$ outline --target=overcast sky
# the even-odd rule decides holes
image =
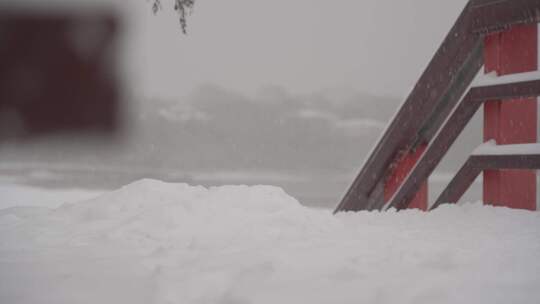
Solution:
[[[346,87],[377,95],[403,97],[407,95],[464,6],[466,0],[401,0],[397,1],[373,0],[336,0],[332,1],[314,0],[200,0],[196,2],[194,12],[189,20],[189,36],[182,36],[172,8],[172,0],[163,0],[164,11],[156,17],[152,15],[149,4],[142,0],[121,1],[129,6],[131,47],[133,64],[146,96],[161,96],[174,97],[192,90],[195,86],[206,83],[212,83],[244,93],[254,93],[262,87],[273,85],[281,86],[294,93],[307,93],[323,89]]]

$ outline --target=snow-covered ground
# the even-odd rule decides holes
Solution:
[[[55,209],[40,207],[16,207],[0,210],[0,303],[131,303],[221,303],[226,304],[273,303],[538,303],[540,293],[540,213],[468,204],[461,206],[443,206],[430,213],[413,211],[332,215],[330,209],[314,209],[303,206],[279,188],[267,186],[229,186],[210,188],[143,180],[86,201],[65,204]]]
[[[13,183],[1,182],[0,180],[0,209],[17,206],[37,206],[55,208],[67,202],[71,202],[89,199],[101,194],[104,191],[96,190],[72,189],[53,189],[36,187]]]

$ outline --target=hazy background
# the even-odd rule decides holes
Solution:
[[[125,108],[125,126],[121,139],[108,143],[95,138],[71,136],[52,136],[31,141],[9,140],[0,143],[0,182],[4,185],[20,184],[49,189],[110,189],[143,177],[205,185],[234,184],[271,184],[283,187],[304,204],[330,207],[336,205],[359,170],[366,155],[417,80],[464,6],[467,0],[336,1],[306,0],[198,0],[188,23],[188,35],[183,35],[172,7],[173,0],[162,0],[164,10],[155,17],[151,11],[151,2],[144,0],[100,1],[18,1],[0,1],[0,7],[50,11],[54,9],[88,12],[114,9],[122,19],[122,31],[118,41],[118,58]],[[432,178],[430,202],[481,140],[481,112],[469,126]],[[478,184],[467,196],[468,201],[480,199]]]

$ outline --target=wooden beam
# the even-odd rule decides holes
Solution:
[[[459,201],[459,200],[471,185],[482,171],[482,169],[474,165],[474,160],[468,159],[466,162],[447,186],[439,196],[436,201],[429,210],[433,210],[443,203],[455,203]]]
[[[452,203],[457,203],[462,196],[474,181],[481,171],[488,169],[540,169],[540,150],[536,153],[518,154],[504,154],[482,155],[472,155],[463,166],[458,173],[452,180],[436,201],[434,205],[429,209],[432,210],[443,204]]]
[[[511,26],[516,25],[534,23],[540,22],[540,0],[473,0],[471,3],[471,10],[472,32],[476,34],[486,34],[501,31],[508,30]]]

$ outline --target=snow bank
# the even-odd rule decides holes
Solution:
[[[535,303],[540,296],[540,217],[538,213],[474,205],[442,207],[431,213],[415,211],[331,215],[331,210],[305,208],[279,188],[266,186],[229,186],[208,188],[143,180],[91,200],[64,205],[56,209],[21,207],[0,210],[0,303],[7,303],[355,303],[509,303]]]
[[[28,206],[53,207],[57,207],[66,202],[70,202],[83,200],[95,197],[102,193],[104,191],[96,190],[70,189],[47,189],[13,183],[17,181],[3,180],[5,178],[0,175],[0,209],[23,205]]]

